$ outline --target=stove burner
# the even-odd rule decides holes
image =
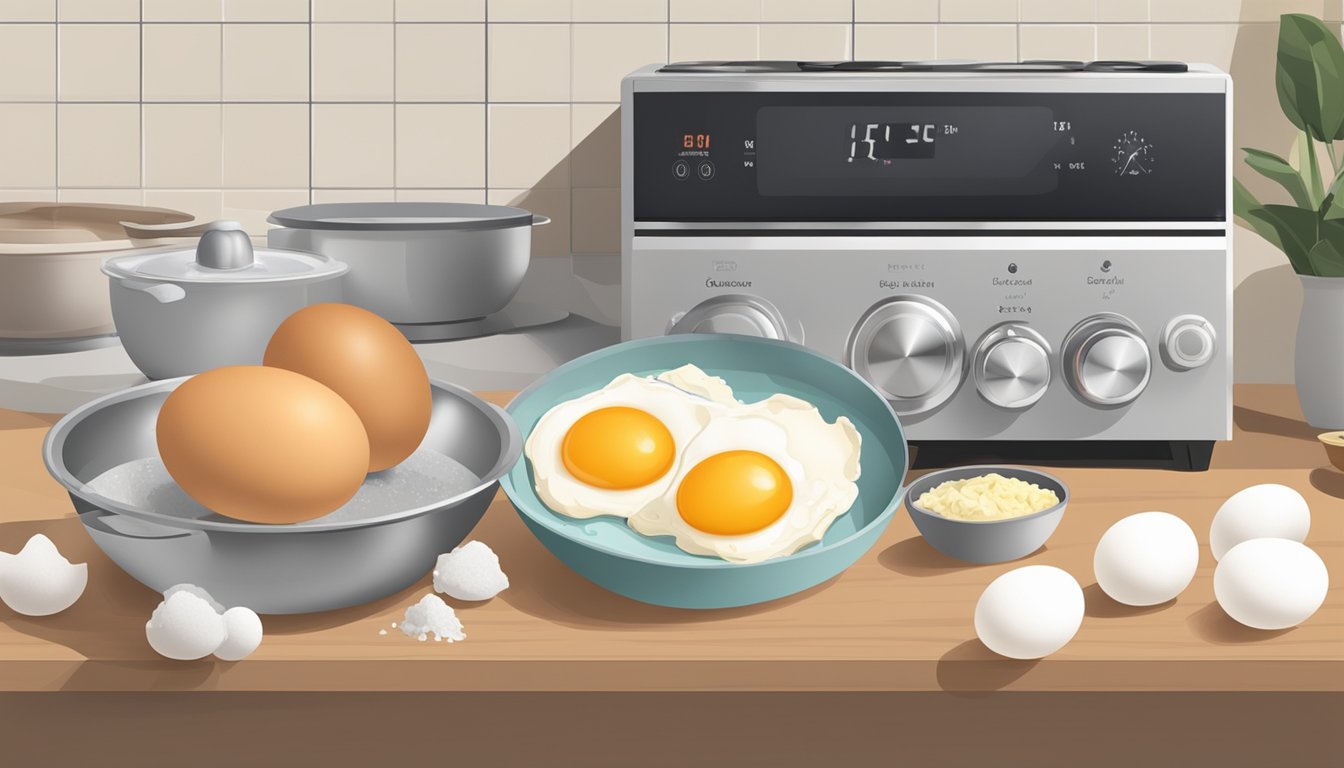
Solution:
[[[975,61],[961,60],[933,60],[926,61],[700,61],[671,63],[657,71],[665,73],[808,73],[843,72],[975,72],[998,73],[1044,72],[1145,73],[1177,73],[1189,71],[1186,63],[1171,61],[1100,61],[1088,62],[1065,60],[1031,60],[1016,62]]]

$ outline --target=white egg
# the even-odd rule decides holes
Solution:
[[[677,547],[693,554],[710,555],[734,562],[751,563],[787,555],[823,538],[832,523],[852,506],[857,496],[861,437],[847,418],[828,424],[815,407],[797,398],[779,395],[738,409],[739,415],[717,416],[687,445],[668,491],[627,519],[633,530],[648,536],[671,535]],[[736,452],[746,452],[751,458],[732,463],[734,469],[754,475],[773,464],[785,480],[776,487],[775,496],[750,498],[755,479],[709,469],[713,464]],[[688,477],[703,470],[715,479],[713,489],[686,482]],[[766,507],[783,509],[775,519],[759,511]],[[740,509],[733,509],[734,494],[744,499]]]
[[[218,658],[225,661],[236,661],[245,658],[258,648],[263,638],[263,627],[259,616],[253,611],[245,607],[233,607],[224,612],[222,618],[226,637],[215,649],[213,653]]]
[[[1262,538],[1242,542],[1226,552],[1215,569],[1214,590],[1217,602],[1230,617],[1247,626],[1260,629],[1275,630],[1296,626],[1310,617],[1323,604],[1329,585],[1328,570],[1319,555],[1303,544],[1293,540],[1277,538]]]
[[[1094,573],[1101,589],[1114,600],[1132,606],[1156,605],[1174,599],[1191,583],[1198,565],[1199,555],[1198,542],[1192,529],[1180,518],[1165,512],[1145,512],[1126,517],[1110,527],[1101,538],[1094,553]]]
[[[1306,501],[1295,489],[1279,484],[1259,484],[1241,490],[1224,502],[1214,517],[1209,534],[1210,546],[1215,560],[1220,560],[1227,551],[1244,541],[1260,538],[1280,538],[1303,542],[1310,528],[1310,512]]]
[[[162,656],[178,660],[193,660],[203,658],[213,653],[225,639],[226,633],[224,620],[210,601],[192,591],[183,589],[166,596],[165,600],[158,605],[146,625],[146,637],[151,647]]]
[[[438,557],[432,576],[434,589],[459,600],[470,601],[481,601],[491,599],[509,586],[509,580],[501,568],[498,556],[485,543],[478,541],[471,541]]]
[[[82,594],[87,584],[88,570],[86,563],[72,564],[62,556],[50,539],[42,534],[34,534],[17,554],[0,552],[0,599],[14,611],[31,616],[43,616],[57,613],[73,605]]]
[[[553,511],[574,518],[584,519],[602,515],[626,517],[663,493],[671,479],[676,461],[656,478],[634,487],[600,487],[578,476],[566,461],[564,447],[571,430],[580,419],[602,409],[622,407],[642,411],[660,422],[670,436],[672,456],[676,457],[710,419],[712,412],[721,408],[720,404],[662,381],[624,373],[601,389],[558,404],[541,417],[529,435],[524,450],[532,469],[534,486],[540,499]],[[614,440],[620,440],[622,435],[609,435]]]
[[[1012,570],[998,577],[984,590],[975,607],[974,623],[977,636],[991,650],[1006,657],[1020,659],[1038,659],[1062,649],[1074,636],[1082,623],[1085,608],[1083,592],[1075,579],[1065,571],[1051,566],[1033,565]]]

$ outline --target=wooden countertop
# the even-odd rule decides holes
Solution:
[[[698,612],[649,607],[606,592],[566,569],[531,537],[501,494],[473,535],[497,550],[514,586],[487,604],[456,606],[469,640],[454,644],[414,641],[388,625],[431,588],[429,575],[411,589],[366,606],[319,615],[263,618],[267,637],[259,650],[244,662],[172,662],[154,655],[144,639],[144,624],[160,597],[120,571],[96,549],[79,524],[62,489],[46,475],[40,457],[41,438],[57,417],[0,410],[0,550],[15,551],[34,533],[45,532],[71,560],[89,562],[89,587],[79,602],[59,616],[22,617],[0,604],[0,691],[140,691],[167,690],[298,691],[641,691],[645,690],[1018,691],[1344,691],[1344,475],[1331,469],[1311,429],[1302,423],[1291,386],[1248,385],[1237,387],[1236,437],[1215,450],[1212,469],[1204,474],[1145,470],[1058,469],[1074,496],[1065,518],[1046,548],[1023,562],[974,567],[946,558],[924,544],[902,509],[875,548],[845,574],[801,595],[756,607]],[[1214,602],[1207,528],[1217,506],[1234,491],[1258,482],[1280,482],[1300,490],[1311,505],[1314,520],[1307,542],[1323,557],[1334,578],[1325,605],[1304,626],[1267,633],[1233,623]],[[1085,588],[1087,616],[1076,638],[1060,652],[1036,663],[1000,659],[976,641],[971,619],[978,593],[997,575],[1026,563],[1052,564],[1070,571]],[[1093,548],[1104,529],[1125,515],[1157,508],[1186,518],[1202,541],[1202,560],[1194,582],[1175,602],[1147,609],[1122,607],[1101,594],[1090,571]],[[488,398],[502,404],[510,395],[493,392]]]

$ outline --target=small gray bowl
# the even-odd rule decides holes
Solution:
[[[1036,470],[1019,467],[988,465],[977,465],[946,469],[924,475],[909,485],[904,501],[907,512],[925,540],[937,550],[955,559],[982,564],[1006,562],[1024,557],[1038,550],[1053,533],[1061,521],[1068,502],[1068,490],[1064,483],[1054,476]],[[1053,491],[1060,499],[1059,503],[1047,509],[1027,516],[991,521],[969,521],[945,517],[919,507],[915,501],[923,494],[943,482],[970,478],[995,472],[1006,477],[1019,479]]]

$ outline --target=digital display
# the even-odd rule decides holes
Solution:
[[[849,129],[849,149],[848,162],[889,162],[896,159],[925,159],[934,157],[936,124],[932,123],[851,123]]]
[[[706,150],[710,149],[711,139],[710,134],[704,133],[684,133],[682,136],[682,148],[688,150],[694,149],[701,150]]]

